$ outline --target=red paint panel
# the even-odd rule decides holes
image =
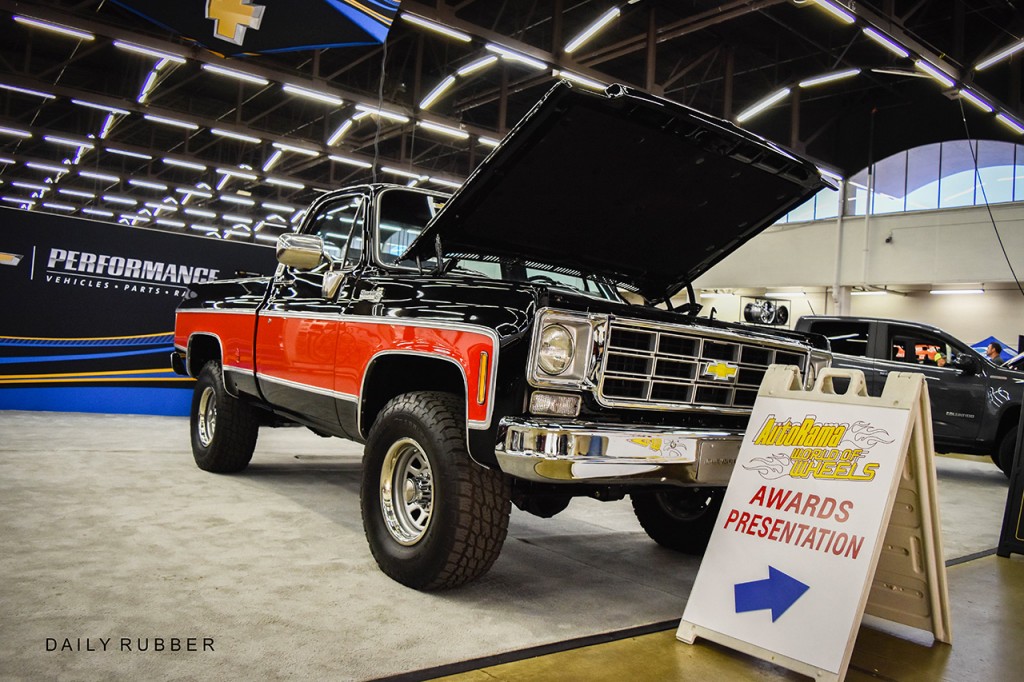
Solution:
[[[335,350],[340,322],[330,320],[289,317],[276,317],[271,314],[259,316],[256,353],[258,373],[311,386],[333,390],[335,363]]]
[[[334,391],[358,395],[365,372],[374,356],[386,351],[403,351],[450,359],[461,367],[467,380],[468,418],[472,421],[485,421],[491,396],[488,394],[483,404],[478,404],[475,398],[479,379],[479,358],[481,352],[487,352],[491,360],[488,372],[493,372],[494,344],[490,336],[483,333],[395,324],[381,324],[363,323],[346,319],[341,324],[338,339]],[[490,377],[486,377],[489,387]]]
[[[252,371],[254,367],[252,351],[252,342],[256,313],[196,312],[184,310],[177,312],[174,339],[175,345],[187,348],[189,338],[194,334],[214,334],[220,338],[222,345],[223,359],[224,365]]]

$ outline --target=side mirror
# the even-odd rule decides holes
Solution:
[[[276,256],[279,263],[295,268],[307,270],[317,267],[324,259],[324,249],[322,237],[315,235],[307,235],[288,233],[281,235],[278,239],[276,247]]]
[[[951,365],[966,375],[973,375],[978,372],[980,365],[979,359],[968,353],[962,353],[955,356],[952,360]]]

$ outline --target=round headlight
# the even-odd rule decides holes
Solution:
[[[566,371],[571,364],[574,352],[572,336],[565,327],[556,324],[547,326],[542,330],[540,338],[540,346],[537,357],[539,367],[546,373],[550,375],[558,375]]]

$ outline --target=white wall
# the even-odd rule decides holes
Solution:
[[[1014,346],[1024,331],[1024,296],[1016,287],[995,236],[986,207],[967,208],[869,217],[867,247],[865,251],[864,217],[844,218],[841,286],[887,287],[908,293],[903,295],[851,297],[849,314],[919,321],[940,326],[969,344],[992,335]],[[786,287],[808,291],[807,297],[790,299],[792,321],[805,314],[836,314],[830,291],[836,279],[836,221],[774,226],[751,241],[696,281],[697,290],[726,289],[739,295],[699,299],[707,311],[714,305],[721,320],[742,321],[741,295],[756,297],[767,291]],[[1024,278],[1024,204],[992,206],[1005,247],[1018,277]],[[957,285],[984,286],[983,295],[929,296],[931,285],[953,289]]]

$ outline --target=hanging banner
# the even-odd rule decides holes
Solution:
[[[239,270],[269,275],[277,265],[273,248],[5,208],[0,210],[0,287],[4,292],[4,309],[0,321],[0,409],[162,414],[187,414],[192,380],[174,375],[168,358],[173,349],[174,310],[190,284],[232,276]]]
[[[246,53],[267,53],[376,44],[384,42],[399,6],[399,0],[178,0],[174,2],[163,0],[112,0],[117,4],[152,22],[221,53],[236,55]]]

